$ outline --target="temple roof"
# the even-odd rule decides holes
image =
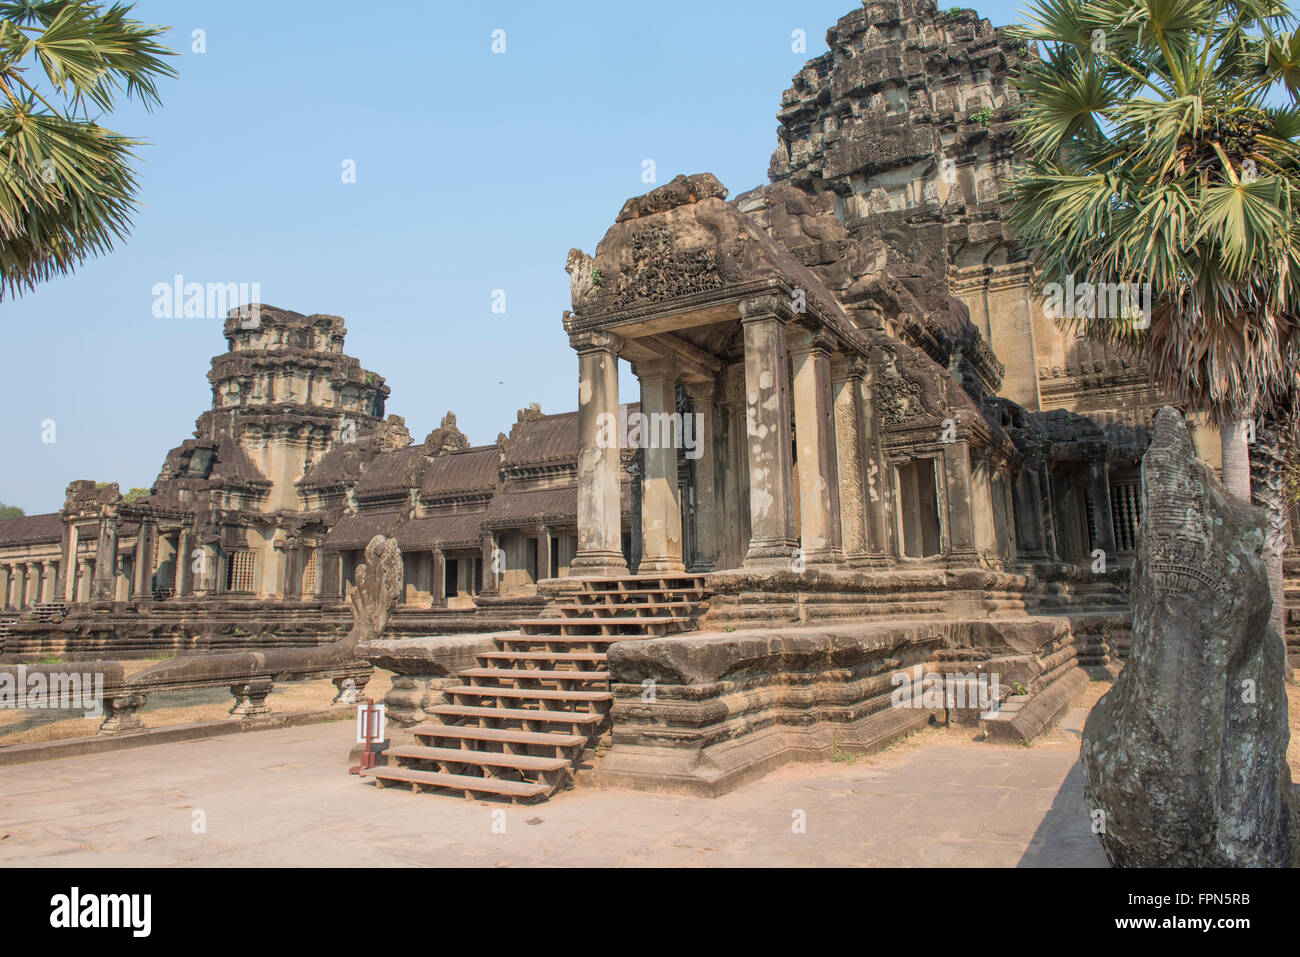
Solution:
[[[0,519],[0,544],[7,545],[40,544],[61,542],[62,530],[62,520],[59,512],[4,519]]]
[[[477,492],[487,493],[496,487],[500,452],[495,444],[439,455],[432,460],[424,474],[421,490],[423,495],[430,497]]]

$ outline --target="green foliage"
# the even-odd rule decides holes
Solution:
[[[594,288],[600,288],[602,281],[602,275],[599,266],[593,267],[592,278],[592,283]]]
[[[6,505],[0,501],[0,519],[5,519],[16,518],[25,516],[25,512],[21,507]]]
[[[134,487],[121,496],[121,501],[125,503],[132,503],[151,494],[151,489],[138,487]]]
[[[990,126],[994,117],[994,110],[990,107],[984,107],[979,110],[971,114],[968,118],[971,122],[977,123],[986,127]]]
[[[1020,148],[1029,160],[1010,191],[1011,225],[1038,267],[1039,282],[1149,283],[1152,306],[1149,328],[1122,317],[1079,317],[1063,321],[1094,339],[1126,345],[1144,353],[1157,384],[1175,400],[1208,411],[1218,424],[1289,403],[1300,359],[1300,217],[1300,145],[1300,37],[1284,30],[1294,18],[1278,0],[1035,0],[1029,10],[1031,23],[1016,34],[1037,44],[1039,57],[1027,60],[1016,82],[1027,103],[1017,122]]]
[[[131,4],[104,5],[86,0],[0,2],[0,299],[29,290],[42,280],[69,273],[86,258],[107,252],[130,231],[136,185],[129,162],[139,142],[102,127],[93,117],[112,112],[120,93],[150,109],[160,103],[155,80],[176,73],[162,58],[173,53],[155,41],[167,29],[130,20]]]

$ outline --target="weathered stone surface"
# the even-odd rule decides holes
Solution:
[[[1290,816],[1295,812],[1286,755],[1288,732],[1283,640],[1269,627],[1270,597],[1262,551],[1265,539],[1265,512],[1230,498],[1210,468],[1196,458],[1186,427],[1177,411],[1167,407],[1159,413],[1152,445],[1143,462],[1143,520],[1133,578],[1134,625],[1128,664],[1109,693],[1097,705],[1086,723],[1082,751],[1089,808],[1105,812],[1101,843],[1115,866],[1286,866],[1291,860]]]
[[[376,666],[400,675],[412,675],[446,677],[454,675],[461,669],[474,666],[476,655],[493,651],[493,633],[449,636],[429,636],[399,639],[384,639],[365,642],[357,647],[357,654]]]

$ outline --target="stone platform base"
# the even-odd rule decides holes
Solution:
[[[1073,701],[1088,683],[1088,676],[1079,668],[1070,671],[1038,694],[1028,697],[1022,702],[1009,702],[993,717],[982,721],[988,740],[1028,745],[1052,729],[1069,709]]]
[[[610,648],[608,661],[614,695],[611,747],[579,782],[701,796],[717,796],[789,762],[825,760],[837,750],[861,753],[876,750],[935,721],[965,721],[976,704],[947,697],[903,696],[903,690],[921,676],[958,679],[964,687],[984,686],[1000,702],[1018,693],[1030,699],[1020,723],[1007,722],[1029,741],[1053,724],[1087,679],[1078,666],[1078,638],[1124,619],[1108,616],[1040,616],[1005,619],[864,622],[679,635],[618,643]],[[989,700],[981,700],[979,708],[997,707]]]

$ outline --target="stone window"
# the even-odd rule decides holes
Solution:
[[[1117,549],[1121,552],[1134,551],[1136,547],[1137,533],[1142,517],[1140,483],[1136,481],[1120,484],[1113,484],[1110,488],[1110,499],[1112,518]]]
[[[301,595],[308,598],[315,595],[317,584],[317,551],[313,549],[310,553],[303,570],[302,576]]]
[[[940,553],[941,547],[937,478],[934,458],[919,458],[896,466],[896,479],[899,537],[903,557],[914,558],[931,557]]]
[[[256,553],[248,549],[239,549],[231,552],[228,557],[226,583],[226,591],[233,593],[251,593],[254,589],[254,576],[256,564]]]

